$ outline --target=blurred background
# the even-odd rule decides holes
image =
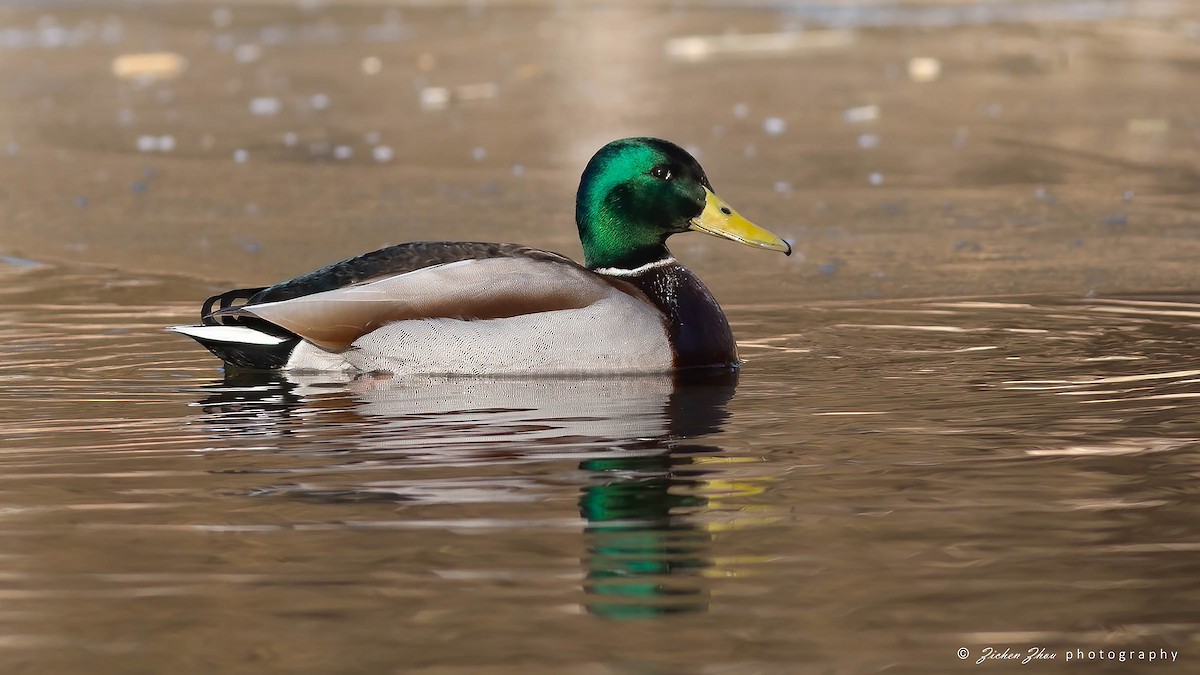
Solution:
[[[580,256],[573,221],[573,195],[583,164],[606,141],[629,135],[657,135],[684,145],[699,158],[720,194],[751,219],[793,241],[800,254],[790,259],[755,254],[705,237],[677,237],[671,245],[726,300],[834,299],[1053,291],[1083,294],[1200,287],[1198,205],[1200,6],[1181,0],[845,0],[840,1],[260,0],[256,2],[93,2],[5,2],[0,9],[0,250],[8,262],[67,261],[114,266],[129,274],[173,272],[216,283],[266,284],[372,248],[417,238],[517,241]]]
[[[1193,0],[680,0],[0,1],[0,420],[0,671],[7,673],[418,672],[427,675],[942,673],[983,669],[956,650],[1171,649],[1183,673],[1199,654],[1200,403],[1195,292],[1200,289],[1200,3]],[[208,353],[164,327],[194,321],[202,299],[218,290],[268,284],[361,252],[411,239],[515,241],[579,256],[573,197],[585,161],[607,141],[632,134],[667,137],[696,154],[723,199],[795,245],[790,259],[694,234],[670,242],[723,303],[746,362],[739,378],[682,385],[669,377],[474,381],[225,373]],[[1082,670],[1123,674],[1147,667],[1108,659]],[[1081,672],[1060,657],[1037,673]]]

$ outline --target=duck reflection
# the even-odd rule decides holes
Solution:
[[[710,565],[711,536],[708,531],[686,521],[686,512],[704,506],[705,500],[694,495],[698,480],[680,474],[679,469],[689,458],[669,455],[657,457],[583,461],[580,467],[589,472],[591,484],[583,488],[579,502],[581,516],[587,520],[587,554],[585,559],[588,612],[611,619],[638,619],[670,614],[702,611],[708,607],[707,591],[700,573]]]
[[[585,610],[600,617],[628,620],[708,609],[707,568],[712,567],[711,534],[694,516],[706,507],[705,477],[714,472],[699,460],[721,448],[687,442],[694,438],[719,432],[728,416],[727,405],[736,388],[737,374],[608,378],[399,380],[388,377],[350,377],[232,372],[199,403],[206,412],[202,421],[214,435],[275,436],[278,450],[319,454],[333,439],[337,456],[359,453],[403,467],[412,463],[459,468],[475,464],[569,461],[586,475],[577,504],[585,523]],[[351,486],[290,485],[255,492],[314,500],[446,503],[465,493],[457,483],[440,495],[426,483],[375,481]],[[483,495],[477,484],[470,494]]]
[[[711,566],[711,533],[687,517],[708,503],[699,493],[706,472],[694,461],[697,456],[720,451],[718,447],[684,443],[686,439],[719,431],[728,414],[726,407],[736,387],[736,375],[721,379],[680,382],[667,401],[668,432],[662,439],[664,454],[646,457],[583,460],[579,467],[589,473],[589,484],[581,490],[580,515],[587,520],[586,590],[588,594],[587,610],[594,615],[626,620],[702,611],[708,608],[708,590],[702,570]]]

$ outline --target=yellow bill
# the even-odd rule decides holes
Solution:
[[[751,223],[731,208],[711,191],[706,188],[706,205],[701,214],[691,220],[691,229],[697,231],[739,242],[752,247],[782,252],[786,255],[791,255],[792,250],[790,245],[772,233]]]

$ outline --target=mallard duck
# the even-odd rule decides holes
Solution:
[[[464,242],[415,242],[396,245],[351,258],[269,287],[233,290],[207,299],[201,310],[202,326],[176,326],[172,330],[190,336],[230,366],[239,368],[475,375],[660,372],[690,368],[737,368],[738,354],[728,321],[712,294],[696,276],[673,257],[665,243],[671,235],[692,230],[791,255],[790,244],[746,220],[715,195],[702,167],[687,151],[665,140],[629,137],[609,143],[596,153],[584,170],[577,195],[576,220],[585,258],[583,265],[557,253],[511,244]]]

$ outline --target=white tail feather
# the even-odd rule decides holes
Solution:
[[[282,343],[286,339],[243,326],[212,326],[206,325],[198,326],[191,325],[187,326],[173,326],[170,330],[195,338],[211,341],[244,344],[267,345],[276,345]]]

